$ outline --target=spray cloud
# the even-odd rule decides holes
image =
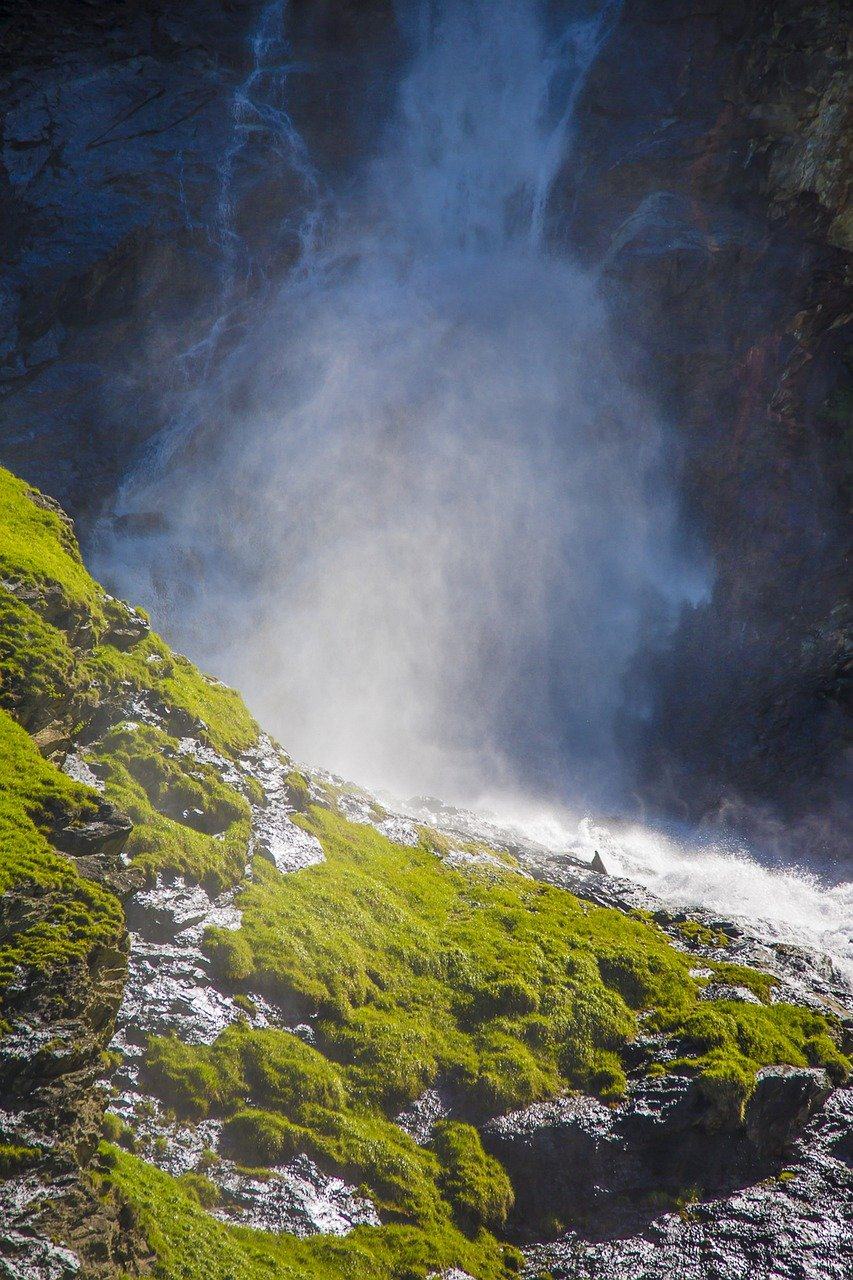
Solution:
[[[167,531],[158,537],[109,539],[101,560],[125,594],[152,602],[167,633],[244,691],[257,714],[302,758],[400,794],[428,789],[456,799],[503,787],[617,805],[625,783],[613,727],[626,695],[624,677],[644,626],[668,624],[702,580],[679,555],[676,517],[666,473],[666,433],[626,380],[592,275],[548,249],[543,227],[552,183],[570,148],[574,105],[612,17],[612,5],[584,6],[557,25],[544,0],[504,0],[498,22],[489,0],[407,1],[397,16],[410,51],[377,152],[365,158],[348,190],[324,196],[283,108],[282,84],[259,66],[286,15],[280,2],[266,9],[252,77],[240,103],[239,128],[257,111],[260,129],[280,128],[299,181],[310,197],[300,261],[229,338],[227,290],[204,369],[169,437],[125,487],[120,510],[163,513]],[[229,185],[241,161],[237,142],[225,159]],[[228,279],[239,259],[228,227]]]

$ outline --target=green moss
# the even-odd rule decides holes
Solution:
[[[154,634],[145,635],[125,651],[108,644],[112,624],[122,621],[127,608],[107,595],[85,570],[70,521],[30,487],[0,467],[0,609],[2,706],[16,713],[19,706],[50,699],[61,693],[74,692],[83,720],[98,707],[121,707],[133,691],[144,692],[158,702],[167,721],[185,732],[191,726],[215,749],[231,756],[255,744],[259,729],[237,693],[200,672],[185,658],[175,654]],[[27,600],[14,599],[26,593]]]
[[[118,900],[99,885],[83,877],[70,859],[50,848],[46,834],[55,826],[84,822],[98,812],[94,796],[84,787],[71,781],[41,757],[31,739],[6,713],[0,710],[0,846],[4,854],[0,860],[0,893],[16,893],[31,899],[31,909],[11,914],[0,938],[0,996],[19,968],[42,974],[86,961],[101,945],[117,946],[123,933],[124,917]]]
[[[22,1172],[38,1160],[39,1153],[35,1148],[22,1144],[13,1144],[0,1142],[0,1179],[10,1177]]]
[[[272,1166],[288,1161],[306,1147],[306,1131],[293,1124],[283,1116],[256,1108],[247,1108],[239,1111],[226,1122],[222,1131],[221,1148],[224,1154],[247,1166]]]
[[[311,1013],[320,1009],[320,1047],[344,1067],[354,1098],[386,1110],[409,1101],[440,1074],[450,1076],[476,1111],[493,1113],[575,1086],[614,1097],[624,1088],[623,1052],[635,1033],[638,1012],[650,1028],[668,1032],[674,1042],[705,1044],[683,1060],[685,1069],[708,1075],[710,1090],[719,1088],[721,1054],[737,1079],[753,1079],[758,1066],[803,1060],[818,1031],[785,1004],[762,1008],[738,1005],[733,1018],[726,1002],[698,1002],[701,984],[690,977],[691,959],[672,946],[661,930],[646,921],[580,902],[563,890],[495,870],[488,876],[447,869],[426,846],[410,849],[395,845],[371,828],[315,807],[300,821],[322,841],[327,861],[286,878],[256,859],[254,880],[240,897],[244,928],[230,946],[239,947],[241,979]],[[828,1043],[815,1041],[808,1053],[840,1072],[831,1024],[816,1014]],[[752,1008],[763,1017],[766,1034],[744,1039]],[[765,992],[771,980],[755,974],[752,985]],[[712,1021],[717,1033],[709,1040],[700,1033]],[[213,934],[207,946],[222,945],[221,935]]]
[[[302,1151],[340,1174],[368,1184],[378,1203],[393,1213],[428,1221],[441,1210],[435,1186],[436,1164],[433,1156],[417,1147],[400,1129],[353,1097],[345,1070],[290,1033],[274,1030],[255,1030],[242,1023],[225,1030],[211,1046],[188,1046],[173,1037],[151,1038],[145,1058],[146,1077],[152,1087],[181,1113],[196,1117],[213,1114],[230,1116],[223,1132],[223,1145],[227,1153],[248,1164],[275,1164]]]
[[[125,850],[149,880],[159,875],[181,875],[216,892],[239,881],[245,870],[250,832],[250,811],[247,801],[233,788],[222,782],[214,768],[179,752],[176,739],[153,726],[120,724],[108,732],[88,756],[104,778],[106,798],[129,816],[135,825]]]
[[[203,1210],[192,1188],[115,1147],[103,1147],[104,1186],[114,1188],[136,1211],[140,1226],[157,1258],[156,1274],[163,1280],[294,1280],[425,1280],[428,1276],[457,1266],[478,1280],[507,1280],[518,1272],[521,1257],[515,1249],[500,1245],[484,1232],[469,1239],[449,1222],[435,1223],[427,1229],[409,1226],[359,1227],[345,1237],[316,1236],[303,1240],[287,1234],[273,1235],[224,1224]]]
[[[135,1148],[135,1136],[132,1127],[120,1116],[107,1110],[102,1117],[101,1126],[101,1137],[108,1142],[121,1144],[131,1150]]]
[[[701,1088],[712,1103],[723,1121],[738,1121],[752,1090],[758,1068],[774,1064],[788,1064],[801,1067],[823,1066],[836,1083],[843,1082],[852,1067],[829,1034],[830,1024],[823,1016],[810,1010],[786,1004],[765,1006],[725,1000],[704,1003],[692,1012],[676,1027],[670,1027],[688,1054],[671,1065],[675,1069],[684,1068],[697,1074]]]
[[[57,627],[45,622],[31,607],[0,586],[0,707],[12,714],[26,729],[35,730],[57,710],[71,702],[77,687],[74,657],[64,634]]]
[[[707,981],[721,982],[729,985],[742,987],[748,990],[766,1004],[770,1003],[774,987],[779,983],[774,975],[758,971],[739,964],[725,962],[709,961],[707,966],[713,970],[713,977]]]
[[[97,626],[105,620],[104,593],[90,576],[83,565],[70,521],[48,505],[42,505],[39,493],[4,469],[0,467],[0,577],[9,582],[39,589],[50,588],[58,592],[63,602],[79,616],[90,616]]]
[[[308,808],[311,799],[309,782],[304,774],[295,770],[291,770],[284,779],[284,783],[289,803],[298,811],[303,812]]]
[[[121,651],[109,645],[97,645],[84,663],[86,677],[107,694],[119,687],[153,695],[163,708],[165,715],[175,722],[168,727],[186,732],[190,726],[184,723],[187,718],[213,748],[231,757],[245,751],[257,741],[258,729],[238,693],[216,680],[203,674],[185,657],[173,653],[157,635],[152,633],[139,641],[128,651]]]
[[[257,860],[254,882],[241,897],[245,938],[252,954],[253,982],[279,996],[322,1011],[323,1047],[346,1066],[354,1092],[370,1102],[387,1107],[407,1102],[440,1073],[450,1073],[483,1110],[498,1110],[552,1094],[569,1084],[584,1086],[604,1073],[612,1087],[616,1064],[605,1056],[631,1037],[636,1018],[618,990],[632,977],[631,998],[667,1009],[683,1009],[697,991],[687,972],[687,961],[655,930],[611,911],[582,908],[571,895],[508,873],[485,877],[448,870],[427,848],[402,849],[371,829],[315,808],[304,824],[322,840],[328,861],[287,878]]]
[[[180,1176],[179,1181],[182,1189],[203,1208],[208,1209],[218,1206],[222,1199],[220,1191],[216,1184],[204,1175],[192,1172],[188,1172]]]
[[[514,1193],[508,1177],[498,1161],[484,1152],[478,1131],[472,1126],[451,1121],[441,1121],[436,1125],[433,1137],[433,1146],[441,1166],[439,1185],[453,1206],[462,1224],[475,1229],[482,1226],[496,1228],[504,1224],[514,1201]]]
[[[698,948],[719,948],[728,945],[729,940],[725,934],[720,931],[712,929],[706,925],[696,920],[685,920],[674,923],[674,927],[690,946]]]

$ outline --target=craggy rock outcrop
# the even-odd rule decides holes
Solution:
[[[555,1280],[619,1280],[640,1275],[646,1280],[708,1280],[722,1276],[729,1280],[846,1280],[853,1262],[848,1206],[853,1187],[849,1137],[853,1123],[853,1092],[844,1089],[835,1093],[790,1146],[781,1172],[723,1198],[696,1198],[695,1188],[686,1187],[676,1211],[663,1212],[638,1232],[590,1243],[570,1230],[554,1243],[537,1246],[527,1252],[527,1277],[551,1276]]]
[[[483,1132],[487,1148],[501,1160],[519,1191],[508,1229],[526,1243],[561,1233],[567,1223],[588,1239],[630,1236],[660,1215],[662,1203],[676,1204],[687,1194],[703,1200],[731,1194],[736,1187],[751,1185],[772,1173],[811,1114],[822,1105],[831,1089],[825,1073],[810,1069],[770,1068],[762,1072],[742,1123],[721,1124],[716,1109],[694,1082],[677,1078],[635,1083],[625,1103],[613,1109],[586,1097],[539,1104],[489,1123]]]
[[[691,524],[707,541],[716,571],[712,600],[687,613],[671,646],[640,659],[635,677],[656,706],[652,721],[624,729],[641,757],[644,790],[654,801],[682,815],[755,822],[767,845],[790,837],[790,821],[809,815],[796,839],[832,853],[845,848],[844,815],[836,810],[849,627],[845,604],[846,505],[842,439],[851,396],[849,254],[853,243],[849,199],[851,117],[844,100],[849,71],[849,12],[840,0],[809,4],[786,0],[756,4],[626,0],[590,77],[577,115],[578,137],[553,197],[553,236],[599,263],[619,331],[634,344],[639,381],[658,401],[681,450],[682,485]],[[760,818],[767,804],[780,807],[789,829]]]
[[[147,1246],[135,1231],[133,1218],[119,1203],[99,1199],[85,1173],[100,1139],[106,1096],[102,1086],[105,1056],[127,980],[129,940],[126,929],[119,927],[112,938],[93,947],[80,963],[57,965],[38,975],[27,969],[1,992],[3,1031],[0,1035],[0,1150],[4,1167],[0,1187],[0,1272],[14,1280],[53,1279],[77,1273],[82,1263],[90,1276],[114,1276],[120,1268],[135,1273],[148,1256]],[[131,824],[104,803],[93,822],[74,825],[72,841],[53,838],[54,847],[69,854],[86,879],[128,893],[136,880],[119,857]],[[54,906],[51,896],[27,881],[6,890],[0,902],[0,943],[9,946],[24,929],[37,931],[42,920],[48,928]]]

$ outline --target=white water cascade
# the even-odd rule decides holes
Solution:
[[[545,243],[546,208],[571,151],[574,106],[613,16],[613,5],[583,6],[556,25],[544,0],[505,0],[497,23],[489,0],[400,4],[401,36],[409,51],[389,118],[348,190],[338,193],[322,237],[311,219],[299,263],[245,325],[239,342],[221,351],[172,432],[124,491],[124,511],[161,511],[170,525],[164,538],[111,542],[104,565],[123,590],[153,603],[170,635],[247,692],[255,711],[299,754],[375,784],[463,796],[486,781],[596,797],[618,793],[622,782],[613,724],[625,697],[624,676],[645,625],[665,626],[705,582],[680,556],[662,427],[627,381],[593,279]],[[269,94],[274,4],[266,11],[251,73],[234,112],[239,131],[223,165],[228,193],[247,128],[269,128],[272,111],[290,165],[308,171],[278,95],[267,109],[257,104],[260,90]]]

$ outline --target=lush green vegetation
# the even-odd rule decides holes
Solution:
[[[175,654],[153,633],[144,634],[126,649],[109,643],[111,634],[127,620],[128,608],[105,593],[84,568],[70,521],[22,481],[0,467],[0,579],[5,584],[0,591],[0,705],[15,713],[23,691],[29,702],[71,692],[80,721],[86,722],[100,710],[102,718],[117,720],[130,695],[142,692],[154,700],[167,722],[195,732],[217,750],[231,756],[249,747],[257,740],[257,727],[238,694],[218,681],[202,674],[185,658]]]
[[[215,749],[227,756],[233,756],[253,745],[258,735],[257,726],[238,694],[219,681],[202,673],[185,657],[173,653],[155,633],[142,637],[128,652],[107,644],[97,645],[85,661],[86,675],[108,699],[116,688],[147,693],[173,723],[169,727],[176,731],[194,731]]]
[[[20,723],[37,729],[57,715],[89,743],[85,753],[110,799],[135,822],[127,852],[147,876],[180,874],[213,890],[240,884],[241,930],[210,929],[204,942],[214,973],[250,1012],[252,992],[271,996],[316,1025],[317,1048],[287,1032],[232,1025],[210,1047],[153,1037],[144,1058],[147,1082],[184,1116],[222,1118],[222,1153],[250,1166],[270,1166],[301,1152],[363,1188],[379,1208],[384,1226],[305,1241],[229,1227],[208,1214],[218,1190],[200,1171],[175,1180],[116,1146],[103,1146],[103,1191],[134,1205],[164,1280],[252,1280],[277,1276],[306,1280],[415,1280],[456,1265],[480,1280],[500,1280],[518,1269],[518,1255],[494,1239],[512,1206],[512,1188],[502,1166],[484,1151],[476,1126],[482,1117],[574,1088],[616,1099],[625,1088],[628,1047],[639,1029],[665,1037],[673,1061],[644,1064],[652,1075],[675,1069],[696,1076],[720,1124],[737,1122],[760,1066],[781,1062],[824,1065],[838,1081],[849,1071],[830,1018],[769,1000],[774,979],[738,965],[708,960],[712,979],[690,977],[696,958],[673,946],[653,919],[592,906],[564,891],[513,874],[511,863],[457,871],[443,862],[448,840],[426,830],[418,848],[403,847],[337,813],[340,788],[326,786],[330,809],[312,806],[308,780],[294,770],[284,783],[301,825],[321,840],[327,861],[285,877],[260,857],[244,884],[253,783],[225,784],[216,768],[180,750],[179,738],[190,733],[224,756],[236,756],[257,741],[257,728],[237,694],[198,672],[101,590],[84,569],[69,521],[6,472],[0,473],[0,828],[0,889],[39,902],[0,935],[0,992],[16,974],[59,971],[120,940],[124,920],[117,900],[49,846],[52,833],[95,815],[98,799],[43,760]],[[428,1145],[419,1147],[389,1117],[439,1079],[452,1086],[465,1119],[439,1122]],[[749,988],[762,1003],[700,1000],[703,987],[715,980]],[[726,937],[688,921],[678,927],[685,945],[695,949],[724,946]],[[0,1172],[27,1164],[25,1148],[0,1151]],[[108,1117],[104,1137],[133,1146],[123,1121]],[[132,711],[139,696],[160,727]]]
[[[103,626],[105,619],[105,594],[90,576],[83,565],[70,521],[49,505],[40,505],[40,495],[35,502],[30,486],[0,467],[0,524],[3,534],[0,544],[0,577],[10,583],[48,591],[59,596],[66,607],[76,615],[90,618],[95,625]]]
[[[826,1019],[782,1004],[757,1006],[698,1000],[703,984],[690,976],[691,958],[673,947],[661,929],[648,921],[582,902],[565,891],[489,867],[489,875],[449,870],[425,844],[413,849],[397,846],[374,830],[315,807],[301,821],[323,844],[326,862],[286,877],[258,859],[253,880],[242,893],[243,928],[238,935],[211,930],[207,948],[233,980],[319,1015],[320,1047],[344,1068],[352,1097],[383,1111],[406,1104],[439,1075],[448,1078],[466,1098],[472,1116],[504,1110],[572,1087],[616,1097],[625,1087],[624,1054],[642,1015],[644,1030],[665,1033],[682,1051],[682,1067],[706,1078],[715,1097],[724,1079],[739,1108],[747,1098],[758,1067],[776,1062],[818,1061],[838,1073],[845,1068]],[[756,976],[756,987],[767,995],[767,981]]]
[[[180,875],[206,886],[213,894],[241,879],[245,869],[250,831],[250,805],[238,791],[223,782],[213,767],[179,751],[177,740],[154,726],[122,723],[107,732],[90,755],[90,761],[104,778],[106,798],[129,816],[135,825],[126,849],[136,865],[152,880],[157,874]]]
[[[77,691],[77,678],[74,656],[64,634],[57,627],[45,622],[31,607],[0,586],[0,707],[11,713],[27,729],[35,729],[54,712],[72,701]]]
[[[202,1208],[193,1187],[160,1171],[116,1147],[102,1147],[104,1192],[114,1188],[136,1209],[140,1225],[157,1257],[157,1273],[161,1280],[295,1280],[426,1280],[426,1276],[457,1266],[479,1280],[509,1280],[520,1268],[520,1254],[483,1232],[468,1237],[447,1221],[426,1230],[416,1226],[392,1225],[380,1228],[360,1227],[344,1238],[317,1236],[304,1240],[288,1235],[273,1235],[223,1224]]]
[[[498,1228],[503,1225],[514,1203],[514,1195],[511,1183],[500,1163],[484,1151],[478,1131],[473,1126],[444,1119],[435,1126],[432,1145],[440,1163],[439,1186],[453,1206],[461,1222],[473,1228],[482,1226]]]
[[[389,1216],[427,1224],[449,1216],[436,1185],[439,1168],[433,1153],[419,1147],[376,1108],[368,1108],[353,1093],[346,1070],[291,1033],[274,1030],[252,1031],[247,1025],[228,1028],[212,1046],[189,1046],[174,1038],[152,1038],[145,1058],[148,1083],[182,1113],[195,1117],[211,1114],[229,1116],[223,1132],[223,1151],[246,1165],[273,1165],[287,1160],[303,1151],[321,1165],[367,1186],[377,1205]],[[477,1195],[473,1186],[468,1193],[472,1201]]]
[[[18,970],[46,973],[85,961],[99,945],[116,945],[123,934],[124,920],[120,904],[110,892],[80,874],[71,859],[51,849],[46,834],[57,825],[85,821],[97,810],[90,791],[68,779],[40,756],[31,738],[4,711],[0,713],[0,893],[17,893],[37,901],[37,910],[12,913],[0,936],[0,996]]]

